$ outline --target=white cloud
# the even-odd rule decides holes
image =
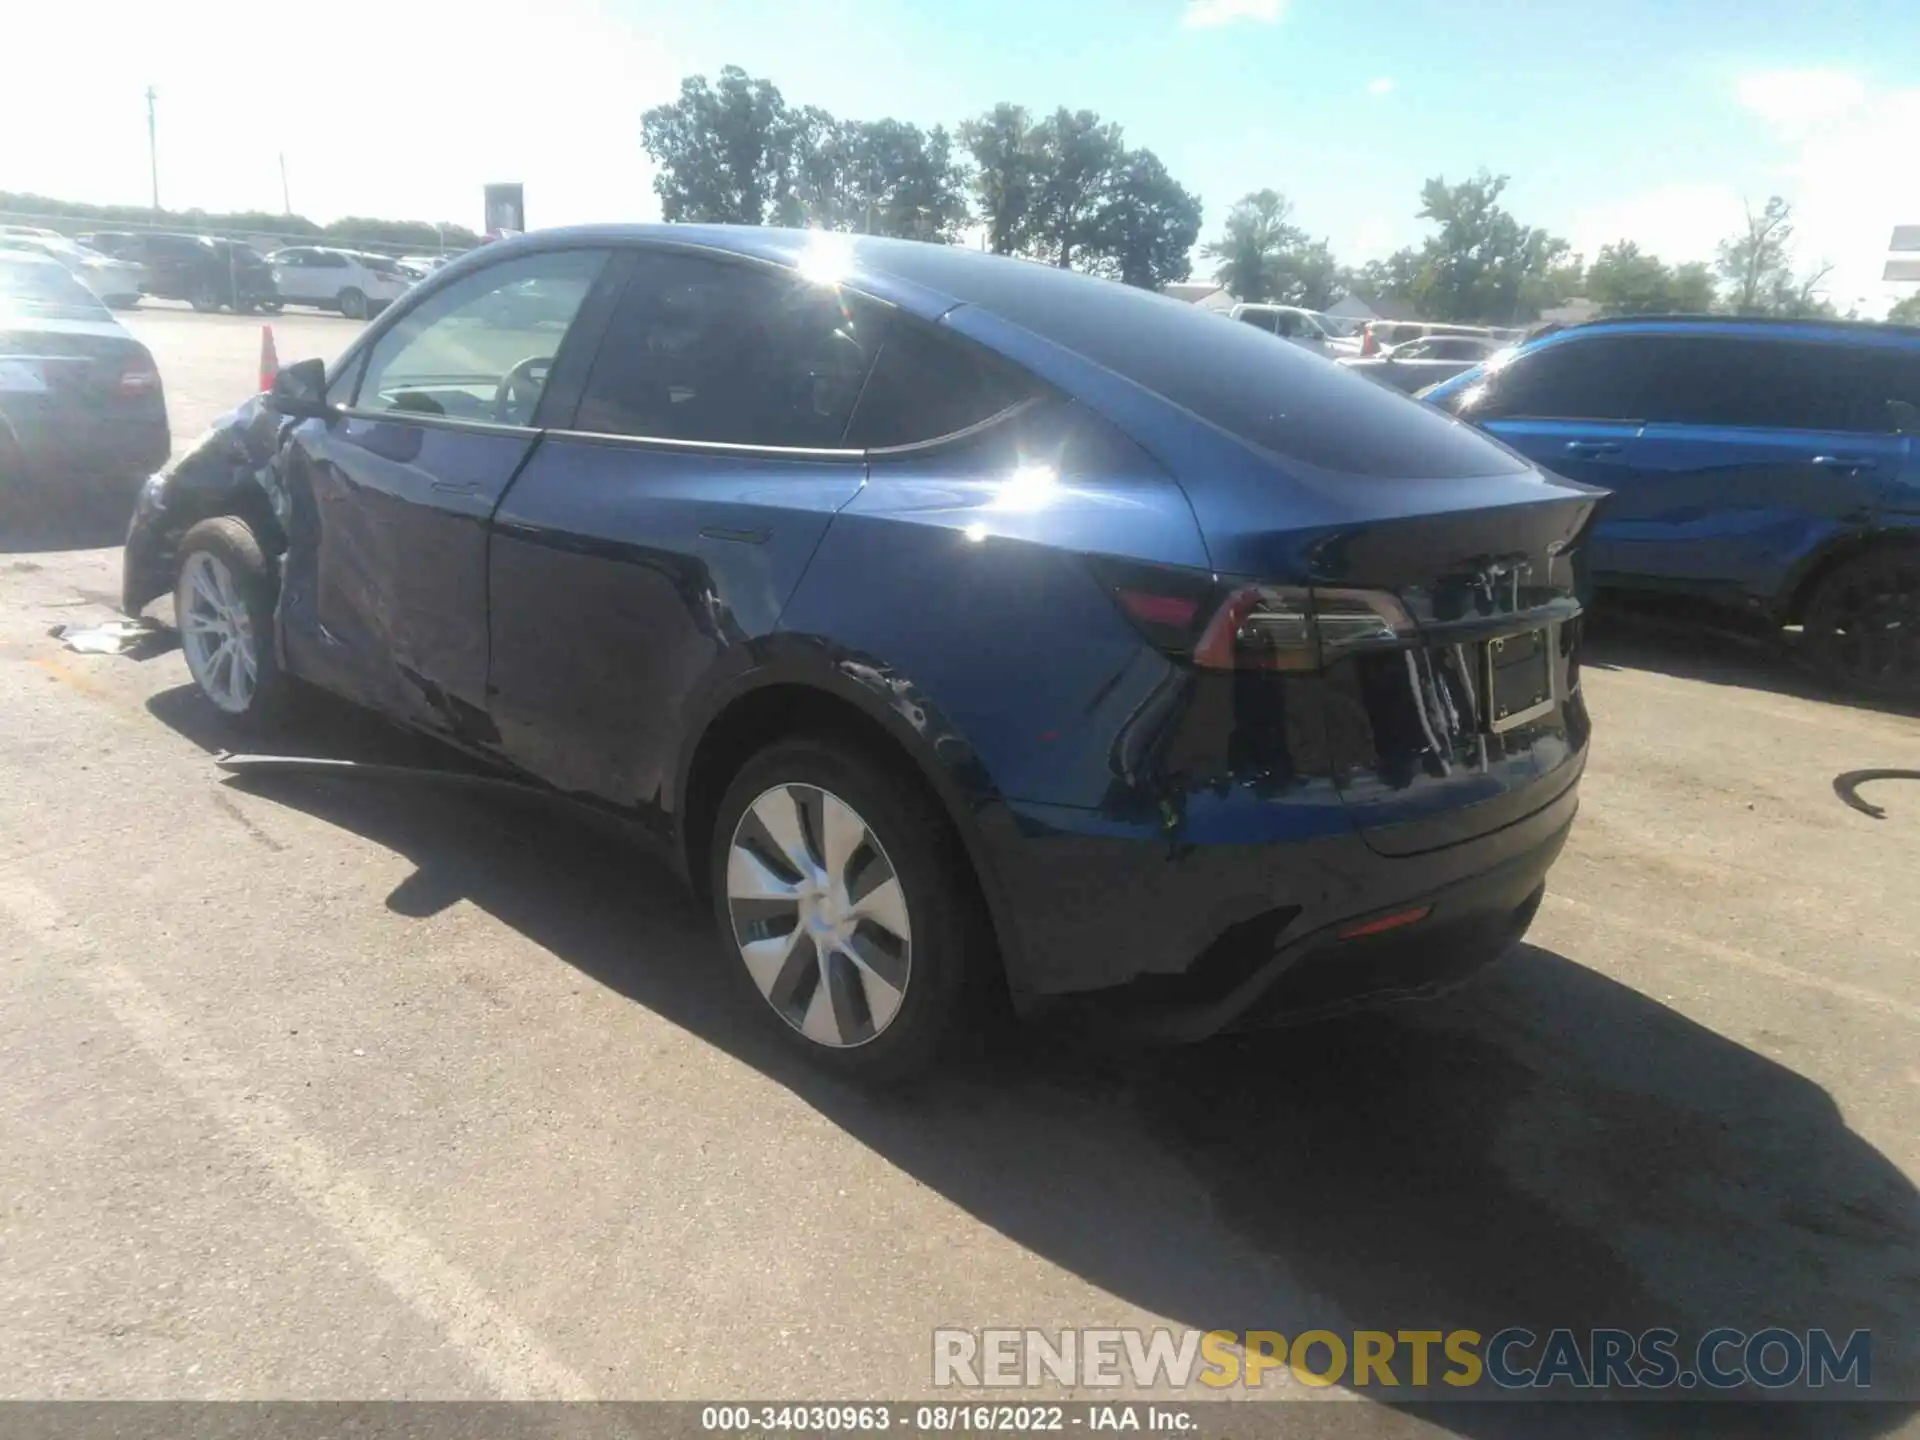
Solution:
[[[1715,182],[1661,186],[1608,203],[1585,207],[1575,213],[1569,236],[1575,249],[1591,261],[1603,245],[1629,239],[1669,264],[1713,260],[1717,244],[1743,224],[1742,196],[1731,184]]]
[[[1366,87],[1366,93],[1376,97],[1388,95],[1395,89],[1396,83],[1391,77],[1379,77],[1369,81]]]
[[[1793,203],[1795,265],[1801,272],[1832,264],[1822,290],[1843,313],[1856,305],[1866,314],[1877,314],[1914,287],[1887,285],[1880,279],[1893,226],[1920,223],[1920,171],[1908,161],[1920,151],[1920,86],[1878,91],[1845,71],[1768,71],[1744,77],[1735,87],[1735,99],[1763,128],[1755,175],[1766,177],[1744,188],[1723,180],[1668,185],[1579,211],[1567,233],[1590,261],[1601,245],[1626,237],[1669,263],[1714,259],[1717,243],[1742,229],[1748,205],[1757,212],[1774,192]]]
[[[1920,169],[1912,161],[1920,152],[1920,86],[1867,94],[1858,105],[1793,135],[1793,155],[1784,167],[1783,193],[1794,203],[1795,247],[1803,267],[1831,262],[1835,268],[1825,283],[1829,299],[1843,311],[1862,298],[1872,314],[1914,288],[1885,285],[1880,279],[1894,225],[1920,223]]]
[[[1859,108],[1866,98],[1867,88],[1859,76],[1846,71],[1813,69],[1758,72],[1742,77],[1735,88],[1739,103],[1782,131],[1798,133],[1845,116]]]
[[[1242,20],[1271,24],[1279,20],[1283,5],[1282,0],[1189,0],[1181,23],[1187,28],[1212,28],[1226,25]]]
[[[543,0],[536,26],[512,0],[421,0],[379,11],[382,39],[393,44],[347,78],[332,64],[235,64],[231,49],[206,44],[207,35],[244,36],[250,55],[298,55],[313,44],[311,7],[258,5],[254,0],[196,0],[191,26],[164,7],[100,0],[110,17],[115,43],[99,46],[99,6],[34,5],[0,23],[20,54],[87,56],[85,65],[12,66],[0,91],[0,135],[34,135],[34,144],[0,145],[0,190],[24,190],[72,200],[144,203],[149,192],[143,91],[150,82],[158,91],[159,185],[166,206],[280,211],[279,154],[285,154],[294,209],[320,221],[351,214],[481,224],[481,185],[495,180],[524,182],[531,225],[658,217],[639,137],[641,111],[673,95],[678,69],[674,57],[603,10],[599,0]],[[422,44],[432,49],[433,63],[409,66],[400,59]]]

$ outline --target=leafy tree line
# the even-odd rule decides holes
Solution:
[[[1189,277],[1202,206],[1150,149],[1129,147],[1120,127],[1086,110],[1040,114],[1004,102],[950,130],[891,120],[845,120],[817,107],[794,107],[772,83],[729,66],[714,80],[686,77],[677,99],[645,113],[641,141],[656,166],[655,186],[666,220],[805,225],[952,243],[969,224],[982,229],[988,247],[1153,288]],[[1826,269],[1798,275],[1792,266],[1790,206],[1776,196],[1708,262],[1669,265],[1627,238],[1602,247],[1589,265],[1561,238],[1522,222],[1501,204],[1510,177],[1483,172],[1456,183],[1436,176],[1423,185],[1417,216],[1433,228],[1423,243],[1356,268],[1340,265],[1327,241],[1295,224],[1291,202],[1273,188],[1252,192],[1229,209],[1219,236],[1199,248],[1213,278],[1238,298],[1322,309],[1347,293],[1402,297],[1424,317],[1445,321],[1517,324],[1581,295],[1609,314],[1725,310],[1784,315],[1832,314],[1818,290]]]
[[[678,99],[645,112],[641,143],[657,166],[654,184],[666,220],[795,225],[950,242],[977,217],[996,253],[1020,254],[1150,288],[1186,278],[1202,220],[1199,199],[1178,184],[1151,150],[1127,146],[1121,128],[1084,109],[1041,115],[1004,103],[952,131],[892,120],[843,120],[818,107],[794,107],[772,83],[728,66],[712,84],[703,75],[685,78]]]
[[[29,194],[0,192],[0,213],[36,217],[57,222],[59,228],[77,230],[121,227],[232,235],[267,235],[347,246],[373,246],[410,251],[432,251],[442,246],[465,249],[481,243],[481,235],[455,224],[434,225],[420,221],[394,221],[363,217],[345,217],[323,225],[302,216],[257,211],[227,212],[153,210],[146,206],[88,204]]]

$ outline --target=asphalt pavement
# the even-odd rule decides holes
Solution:
[[[550,803],[378,782],[222,779],[210,756],[239,741],[193,693],[177,650],[139,659],[64,651],[50,627],[111,616],[120,571],[111,516],[0,542],[0,1398],[900,1398],[929,1395],[935,1326],[1169,1326],[1248,1330],[1655,1326],[1873,1330],[1877,1409],[1791,1407],[1801,1434],[1920,1433],[1920,975],[1920,783],[1866,785],[1880,819],[1842,803],[1834,778],[1866,767],[1920,768],[1920,720],[1822,699],[1774,655],[1604,626],[1585,676],[1597,736],[1579,821],[1527,944],[1476,984],[1443,1001],[1175,1052],[1076,1053],[1011,1036],[912,1097],[874,1098],[798,1069],[736,1002],[706,918],[616,828]],[[253,387],[261,320],[146,307],[127,321],[159,358],[179,444]],[[431,758],[427,745],[322,706],[279,744],[368,758]],[[1525,1433],[1495,1411],[1440,1406],[1417,1414],[1369,1404],[1343,1412],[1340,1433]],[[336,352],[355,327],[334,316],[275,317],[281,360]],[[1584,1411],[1590,1433],[1668,1433],[1651,1411]]]

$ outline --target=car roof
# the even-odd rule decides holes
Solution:
[[[1538,345],[1577,337],[1608,334],[1715,334],[1756,336],[1771,339],[1798,339],[1841,343],[1909,346],[1920,342],[1920,326],[1834,319],[1793,319],[1769,316],[1745,316],[1672,314],[1612,317],[1568,326],[1537,338]]]
[[[634,224],[540,231],[488,243],[437,271],[431,285],[455,284],[474,270],[510,256],[590,244],[642,244],[718,252],[782,266],[877,297],[926,320],[940,321],[1060,384],[1140,438],[1150,431],[1172,441],[1159,419],[1142,413],[1142,391],[1167,409],[1258,452],[1328,471],[1404,475],[1485,475],[1523,468],[1508,454],[1436,411],[1426,411],[1306,350],[1166,295],[1042,263],[960,247],[890,238],[763,227]],[[1178,444],[1196,444],[1193,426],[1187,425]]]
[[[22,249],[18,250],[9,247],[0,250],[0,260],[6,263],[46,267],[66,273],[65,267],[57,260],[43,252]]]

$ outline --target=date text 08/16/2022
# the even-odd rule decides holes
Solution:
[[[701,1429],[725,1433],[788,1431],[845,1433],[903,1431],[919,1434],[957,1434],[1088,1431],[1097,1432],[1147,1431],[1182,1434],[1199,1429],[1191,1408],[1161,1404],[1109,1403],[1007,1405],[1003,1404],[899,1404],[827,1405],[716,1405],[702,1408]]]

